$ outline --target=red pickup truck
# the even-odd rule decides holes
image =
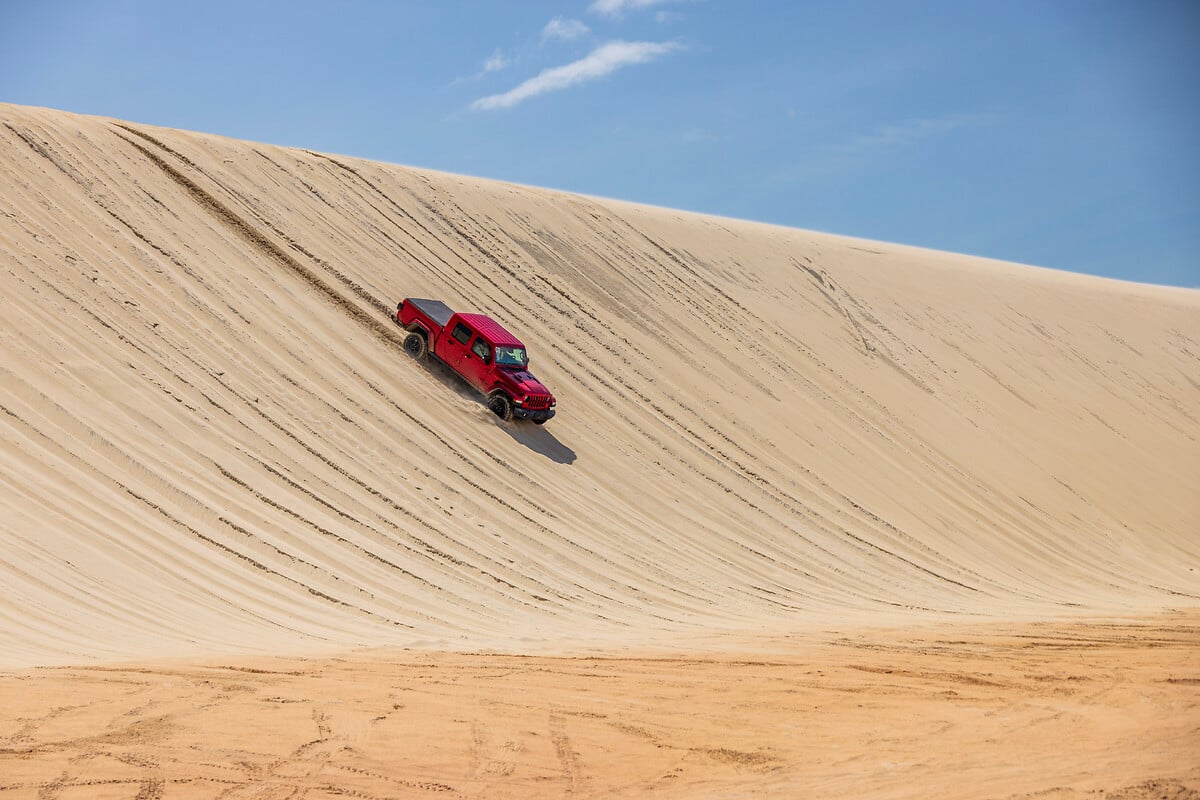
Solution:
[[[431,355],[446,364],[486,397],[489,409],[502,419],[528,419],[540,426],[556,414],[556,400],[549,390],[527,370],[529,360],[524,344],[499,324],[485,315],[454,312],[441,301],[407,298],[398,304],[394,321],[408,332],[403,344],[404,350],[417,361]]]

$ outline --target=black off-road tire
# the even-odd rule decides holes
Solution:
[[[428,351],[427,340],[423,334],[414,331],[409,333],[404,340],[403,345],[403,350],[415,360],[422,360],[426,355]]]
[[[549,420],[545,419],[533,419],[532,422],[536,425],[543,425]]]
[[[512,402],[508,396],[502,392],[497,391],[488,396],[488,408],[500,418],[505,421],[510,421],[513,416],[513,409]]]

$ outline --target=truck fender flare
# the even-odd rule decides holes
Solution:
[[[427,327],[419,321],[414,321],[404,329],[409,332],[417,332],[425,337],[427,345],[432,339],[432,333]]]

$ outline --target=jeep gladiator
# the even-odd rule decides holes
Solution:
[[[403,343],[404,350],[418,361],[429,355],[443,362],[486,397],[488,408],[503,420],[527,419],[540,426],[556,414],[556,400],[549,390],[528,371],[529,358],[524,344],[494,320],[482,314],[456,313],[442,302],[435,300],[407,298],[398,303],[394,321],[408,332]]]

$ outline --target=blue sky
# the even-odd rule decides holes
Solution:
[[[789,2],[714,0],[580,0],[576,2],[254,2],[143,0],[0,0],[0,101],[48,107],[685,209],[1147,282],[1200,288],[1200,2],[1189,0],[953,0]]]

